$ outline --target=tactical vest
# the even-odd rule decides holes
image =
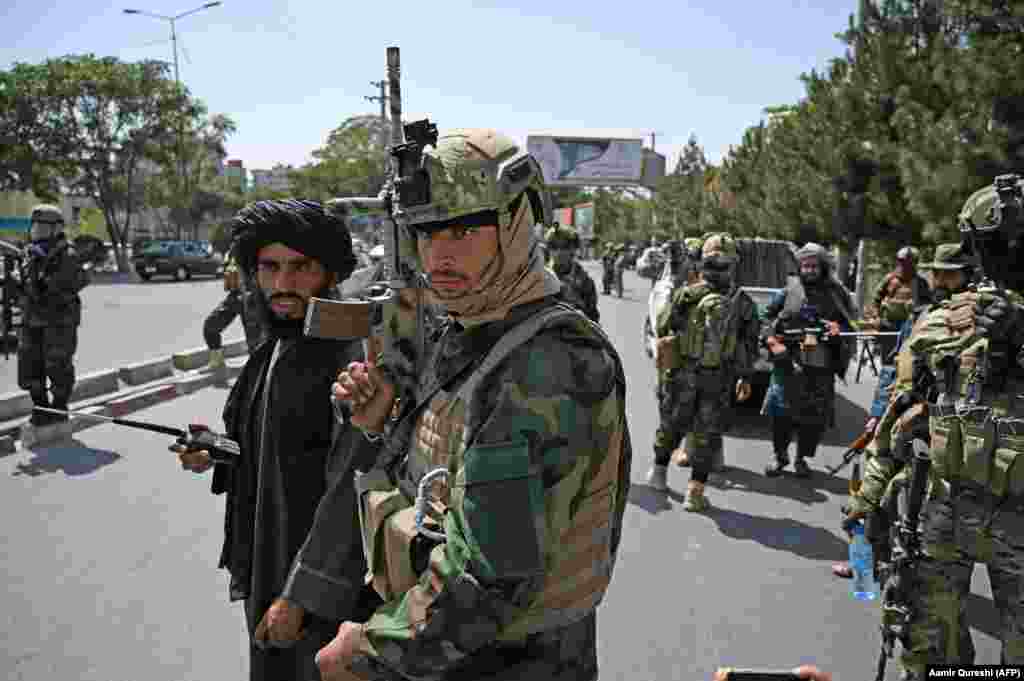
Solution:
[[[611,521],[619,485],[618,475],[623,443],[612,442],[613,456],[608,456],[575,505],[573,519],[559,537],[549,537],[549,545],[558,549],[544,557],[545,570],[540,593],[511,619],[498,638],[515,642],[532,633],[565,626],[592,612],[604,597],[611,578],[613,563]],[[543,310],[507,332],[456,392],[438,391],[417,421],[406,465],[407,476],[422,482],[424,476],[439,469],[447,472],[454,484],[454,490],[446,483],[435,483],[430,502],[426,506],[426,526],[437,532],[444,526],[446,509],[455,512],[462,508],[467,469],[463,457],[470,439],[466,429],[466,408],[478,386],[511,352],[558,319],[580,316],[580,312],[557,306]],[[367,580],[384,600],[393,600],[420,583],[420,569],[412,563],[417,538],[416,509],[407,491],[394,487],[383,470],[377,469],[358,477],[356,482],[364,547],[369,568]],[[430,552],[426,567],[434,584],[444,584],[439,565],[445,547],[437,545]],[[550,512],[568,506],[558,496],[562,483],[546,492],[544,509]],[[491,467],[499,469],[503,462],[496,460]]]
[[[587,276],[580,271],[577,263],[573,262],[569,271],[564,275],[560,275],[556,272],[562,286],[560,293],[563,300],[568,303],[582,310],[586,309],[585,299],[582,294],[584,284],[581,280],[581,276]],[[550,269],[554,270],[553,265]]]
[[[731,329],[728,323],[731,299],[719,292],[705,288],[704,293],[699,299],[689,305],[685,330],[679,337],[678,346],[681,357],[701,368],[718,369],[724,361],[731,358],[735,352],[736,342],[735,333],[730,333]]]
[[[991,366],[988,339],[977,333],[974,322],[979,293],[969,292],[955,295],[931,313],[912,344],[914,351],[927,353],[929,367],[949,394],[957,398],[955,406],[932,405],[930,427],[932,439],[931,455],[936,473],[946,481],[963,481],[985,489],[996,497],[1011,496],[1024,498],[1024,421],[1020,417],[1024,412],[1024,402],[1016,396],[1024,391],[1024,381],[1017,370],[995,369]],[[957,358],[951,384],[946,385],[945,371],[940,361],[944,356]]]

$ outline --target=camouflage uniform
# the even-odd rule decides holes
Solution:
[[[631,451],[625,412],[625,377],[616,351],[597,325],[553,297],[560,285],[536,252],[532,225],[544,188],[539,166],[507,137],[473,129],[441,135],[436,148],[425,151],[433,202],[418,214],[408,210],[411,227],[424,233],[443,228],[439,214],[456,223],[496,210],[503,270],[481,290],[445,296],[431,288],[451,316],[433,340],[417,389],[401,398],[397,420],[391,423],[377,467],[358,478],[362,527],[372,584],[386,603],[368,620],[352,671],[366,679],[558,679],[585,681],[597,678],[596,609],[609,584],[619,542],[629,483]],[[438,474],[446,480],[426,507],[425,524],[417,530],[413,500]],[[494,312],[512,296],[519,301],[500,314]],[[506,184],[510,168],[519,172]]]
[[[875,404],[883,404],[881,410],[877,415],[873,404],[872,415],[880,418],[873,441],[866,448],[863,478],[859,491],[850,498],[847,511],[858,518],[879,512],[882,508],[893,508],[895,498],[909,482],[910,467],[906,466],[904,445],[913,437],[928,438],[927,414],[922,404],[908,408],[900,401],[914,392],[913,356],[907,345],[914,332],[920,332],[928,314],[939,308],[939,291],[935,290],[935,305],[918,308],[902,325],[895,352],[896,367],[884,373],[876,392]],[[933,270],[959,270],[964,272],[964,287],[969,277],[970,264],[959,243],[950,243],[937,246],[934,262],[930,266]],[[959,664],[973,664],[975,652],[967,618],[967,599],[961,599],[959,614],[954,621],[959,637],[957,660]],[[872,542],[888,541],[888,537],[871,537]],[[962,289],[950,293],[960,293]]]
[[[931,302],[931,292],[928,283],[914,268],[908,281],[901,270],[895,270],[886,275],[877,288],[873,300],[874,308],[879,316],[879,330],[885,332],[898,332],[903,323],[911,314],[913,310]],[[884,365],[890,365],[894,359],[895,343],[892,336],[883,336],[878,339],[880,356]],[[903,247],[897,254],[897,260],[909,262],[915,267],[918,259],[917,248]]]
[[[558,277],[562,285],[559,295],[562,300],[579,309],[597,324],[600,320],[600,314],[597,307],[598,294],[594,282],[574,257],[580,243],[578,235],[573,228],[555,225],[546,232],[545,237],[549,251],[571,252],[563,256],[554,255],[548,265]]]
[[[1024,437],[1020,433],[1024,409],[1019,396],[1024,390],[1024,373],[1019,352],[1024,342],[1024,307],[1019,296],[983,289],[955,295],[918,322],[908,344],[916,384],[920,380],[919,371],[936,382],[927,406],[932,468],[930,497],[922,514],[921,531],[925,558],[920,562],[911,604],[914,614],[910,627],[909,649],[902,652],[901,662],[909,678],[924,678],[925,664],[966,661],[973,655],[960,633],[974,562],[986,563],[996,606],[1000,613],[1003,664],[1024,664]],[[960,216],[961,226],[991,224],[997,197],[992,187],[987,187],[970,196]],[[1001,333],[985,327],[995,315],[989,310],[1002,305],[1012,313]],[[999,274],[1013,274],[1020,254],[1017,250]],[[888,471],[882,467],[877,475],[882,481]]]
[[[835,339],[820,343],[808,353],[793,347],[775,361],[761,413],[773,418],[773,461],[764,469],[767,476],[779,475],[789,463],[788,449],[795,431],[797,437],[797,450],[794,468],[799,477],[809,477],[810,471],[805,459],[814,457],[825,430],[835,424],[835,377],[844,375],[852,354],[852,344]],[[851,331],[854,305],[848,292],[832,275],[830,259],[822,247],[808,242],[797,255],[801,258],[817,257],[819,265],[819,276],[813,281],[791,278],[786,288],[771,300],[765,311],[765,318],[772,321],[771,329],[778,331],[804,327],[825,322],[838,322],[841,331]]]
[[[224,284],[227,295],[210,313],[204,322],[203,330],[204,340],[210,350],[220,350],[222,346],[222,333],[235,318],[240,316],[249,350],[254,350],[266,334],[262,318],[263,307],[256,298],[258,294],[251,283],[244,278],[232,254],[225,265]]]
[[[734,285],[735,264],[738,258],[735,243],[731,237],[723,234],[714,236],[705,241],[702,260],[705,271],[705,281],[676,290],[657,320],[658,351],[659,381],[659,401],[660,423],[654,442],[655,461],[647,480],[654,488],[665,489],[666,468],[672,453],[688,431],[693,433],[694,447],[690,453],[692,469],[686,509],[697,511],[704,510],[708,506],[703,490],[713,463],[714,451],[721,447],[722,434],[728,429],[736,378],[745,379],[752,371],[758,352],[759,321],[754,303],[748,295]]]
[[[624,294],[624,271],[630,267],[631,259],[631,254],[629,248],[625,246],[621,246],[616,255],[614,263],[614,287],[618,296],[621,298]]]
[[[32,210],[33,238],[28,247],[21,278],[21,300],[22,320],[18,350],[18,385],[30,393],[35,406],[66,410],[72,394],[75,381],[73,357],[77,347],[77,331],[81,321],[81,301],[79,293],[89,282],[89,277],[74,247],[69,244],[62,230],[64,217],[57,207],[43,204]],[[45,424],[62,418],[35,412],[31,421],[36,424]],[[52,399],[47,393],[47,378]],[[51,228],[39,230],[48,224]]]
[[[602,265],[603,269],[602,276],[603,294],[610,295],[615,282],[615,262],[618,244],[608,244],[605,252],[602,258]]]

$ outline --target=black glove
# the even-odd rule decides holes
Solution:
[[[991,302],[984,306],[980,303],[975,306],[975,322],[979,334],[993,341],[1001,341],[1009,339],[1012,335],[1021,317],[1021,307],[1000,296],[995,298]]]

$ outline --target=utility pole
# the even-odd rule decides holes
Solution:
[[[137,9],[123,9],[124,14],[145,16],[162,20],[170,23],[172,43],[175,84],[180,89],[181,84],[180,80],[176,30],[176,22],[185,17],[203,10],[219,6],[223,3],[218,1],[208,2],[191,10],[172,16],[163,15]],[[177,148],[179,181],[181,182],[182,202],[187,201],[192,192],[192,188],[188,186],[188,179],[185,169],[185,162],[183,149],[184,127],[184,119],[179,116],[177,136]],[[183,227],[179,217],[177,221],[177,238],[181,240]],[[192,224],[193,239],[197,237],[198,224]],[[182,207],[184,213],[184,203]]]
[[[364,98],[369,101],[378,101],[380,104],[380,114],[382,126],[381,139],[381,145],[386,150],[388,146],[389,136],[386,131],[390,128],[386,110],[386,105],[388,98],[385,92],[387,84],[386,80],[380,81],[371,81],[371,85],[379,89],[379,95],[375,96],[365,96]]]

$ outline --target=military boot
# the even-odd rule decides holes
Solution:
[[[658,491],[667,491],[667,466],[654,464],[647,475],[647,485]]]
[[[211,371],[225,371],[226,366],[223,348],[210,349],[210,357],[207,369]]]
[[[774,455],[774,460],[765,467],[765,475],[769,477],[776,477],[782,474],[783,470],[789,465],[790,461],[788,455],[784,452],[781,453],[777,452]]]
[[[683,506],[684,510],[691,512],[701,512],[705,511],[710,507],[710,503],[704,495],[705,484],[697,481],[691,480],[688,485],[687,497]]]
[[[52,422],[51,413],[40,411],[34,409],[31,414],[29,422],[32,426],[38,427],[47,425]],[[51,406],[48,396],[44,393],[40,394],[34,392],[31,396],[34,407],[39,407],[48,408]]]
[[[797,456],[794,462],[794,474],[800,478],[807,478],[811,476],[811,470],[803,457]]]
[[[65,397],[57,397],[55,396],[52,404],[52,408],[61,411],[67,411],[69,408],[69,399]],[[69,420],[69,416],[66,414],[51,414],[51,422],[65,422]]]

